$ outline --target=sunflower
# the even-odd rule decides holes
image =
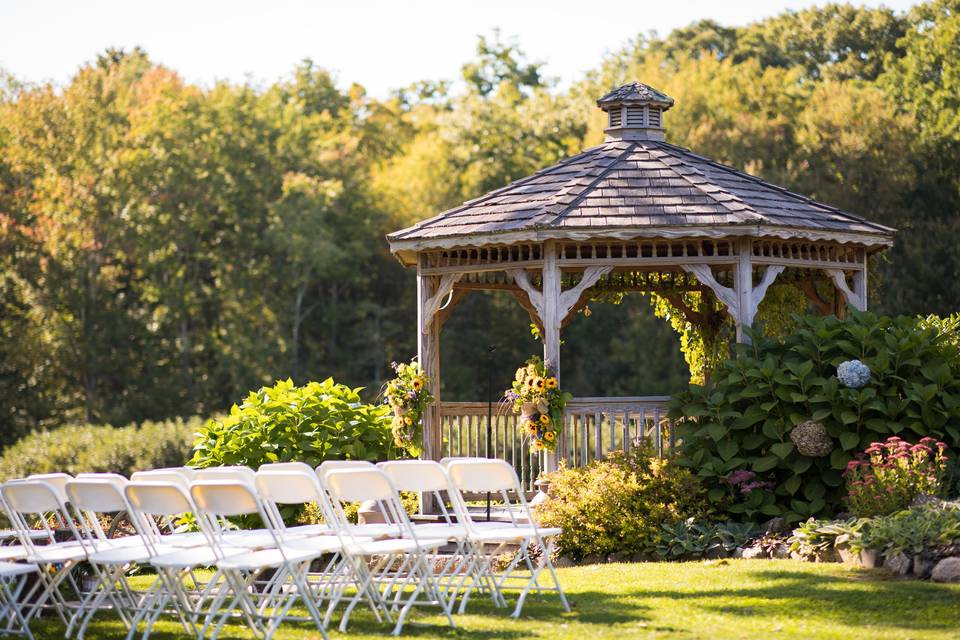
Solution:
[[[536,390],[541,391],[545,388],[545,383],[544,378],[538,377],[533,380],[533,385]]]
[[[544,434],[544,438],[548,441],[552,441],[555,439],[555,435],[552,431],[548,431]]]
[[[407,426],[411,426],[413,423],[412,419],[409,415],[404,418],[404,422]]]
[[[548,425],[550,422],[550,418],[548,414],[541,414],[539,418],[540,423],[544,425]]]
[[[556,389],[558,385],[558,380],[554,377],[550,377],[545,380],[545,384],[546,388],[551,390]]]
[[[536,424],[535,424],[532,420],[527,423],[527,429],[530,435],[536,435],[538,428]]]
[[[535,450],[539,451],[545,449],[545,445],[539,440],[534,441],[534,446]]]
[[[419,391],[423,386],[423,381],[421,378],[417,377],[412,380],[412,387],[415,391]]]

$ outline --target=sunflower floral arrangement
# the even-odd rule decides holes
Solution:
[[[419,362],[414,359],[409,364],[392,362],[391,365],[397,375],[385,385],[383,395],[385,403],[391,407],[393,413],[392,433],[396,446],[404,450],[413,457],[420,456],[422,439],[422,417],[424,412],[434,400],[428,389],[430,380],[424,373]]]
[[[521,425],[530,438],[533,448],[538,451],[544,450],[552,452],[556,449],[561,429],[563,409],[572,396],[558,388],[558,380],[539,357],[534,356],[529,359],[524,366],[518,368],[511,388],[505,391],[504,400],[511,404],[513,412],[521,416]]]

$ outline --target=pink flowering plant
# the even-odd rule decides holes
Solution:
[[[927,436],[913,445],[893,435],[884,442],[873,442],[865,451],[849,462],[844,474],[848,491],[846,501],[851,512],[858,517],[870,517],[886,515],[905,509],[918,497],[941,495],[948,458],[946,454],[947,445]]]

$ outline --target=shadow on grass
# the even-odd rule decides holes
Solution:
[[[958,592],[948,586],[913,580],[895,579],[884,572],[861,570],[850,576],[833,576],[786,570],[760,570],[749,572],[744,578],[765,585],[736,588],[686,591],[637,589],[630,592],[631,596],[639,598],[661,598],[690,602],[703,601],[700,608],[717,613],[744,616],[782,617],[791,615],[854,626],[867,625],[909,629],[955,629],[957,624]],[[738,603],[737,599],[752,599],[750,603]]]

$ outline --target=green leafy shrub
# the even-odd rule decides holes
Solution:
[[[934,553],[939,549],[960,543],[960,509],[951,506],[926,505],[915,507],[887,516],[870,519],[863,531],[862,540],[863,547],[880,551],[885,557],[891,557],[903,552],[911,554]]]
[[[847,503],[852,513],[859,517],[869,517],[889,514],[908,508],[919,496],[941,496],[946,470],[947,457],[945,453],[946,445],[928,437],[913,445],[894,435],[883,442],[875,442],[855,459],[849,462],[845,474],[848,488]]]
[[[758,529],[753,523],[739,523],[731,522],[716,524],[705,522],[696,522],[691,518],[684,521],[672,524],[664,524],[662,528],[664,533],[661,543],[657,545],[655,554],[658,558],[670,560],[684,560],[697,559],[710,555],[726,556],[739,547],[745,546],[760,533]]]
[[[241,405],[234,405],[227,416],[209,421],[197,435],[191,465],[198,467],[225,465],[245,465],[255,468],[267,462],[300,461],[313,466],[329,459],[385,460],[393,453],[390,407],[386,405],[373,405],[362,403],[358,391],[328,379],[298,387],[288,380],[251,392]]]
[[[593,462],[584,468],[563,469],[550,475],[550,498],[538,508],[538,517],[543,526],[560,526],[563,530],[557,541],[560,554],[577,559],[590,555],[625,554],[653,554],[664,539],[663,525],[672,525],[690,518],[703,521],[713,514],[713,508],[698,478],[671,460],[656,458],[649,446],[637,446],[628,453],[613,452],[604,460]]]
[[[797,526],[787,541],[790,551],[805,560],[825,560],[830,561],[836,559],[836,550],[844,547],[859,550],[862,531],[870,520],[855,518],[846,520],[826,521],[821,521],[811,518]]]
[[[833,317],[796,317],[799,329],[781,342],[755,335],[753,345],[738,345],[736,355],[715,372],[708,386],[694,386],[674,397],[670,409],[683,442],[682,464],[696,470],[710,485],[710,496],[719,499],[731,491],[722,481],[737,470],[749,470],[771,485],[738,497],[730,512],[743,516],[783,516],[791,523],[842,509],[844,494],[842,473],[855,452],[866,448],[871,442],[895,434],[915,441],[927,435],[954,445],[960,441],[960,360],[958,356],[957,323],[906,317],[891,318],[856,312],[843,321]],[[806,420],[823,424],[835,447],[829,455],[820,457],[802,456],[789,436],[792,429]],[[842,387],[835,376],[838,363],[857,358],[871,368],[871,381],[860,390]]]
[[[83,472],[113,472],[127,475],[138,470],[182,465],[189,461],[194,434],[203,426],[200,418],[192,418],[186,421],[178,420],[151,422],[119,428],[103,425],[67,425],[56,429],[31,433],[6,449],[0,459],[0,478],[9,479],[36,473],[66,472],[72,474]]]

